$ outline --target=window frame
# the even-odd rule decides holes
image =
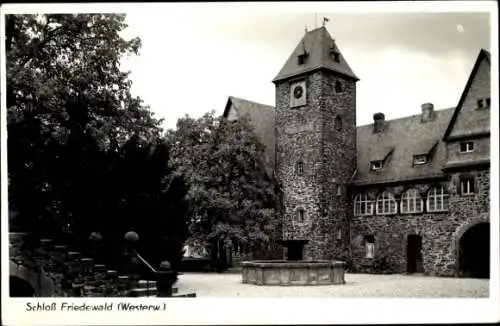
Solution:
[[[371,161],[370,164],[370,170],[373,171],[378,171],[382,169],[383,167],[383,162],[382,160],[379,160],[375,161]],[[375,168],[375,164],[379,164],[381,166],[377,168]]]
[[[400,213],[403,214],[411,214],[422,213],[424,210],[424,202],[418,191],[414,188],[410,188],[405,191],[401,194],[400,203]],[[404,203],[408,204],[407,205],[407,209],[405,211],[404,207]],[[409,209],[413,204],[413,210]],[[416,206],[420,206],[419,210]]]
[[[427,192],[426,205],[426,211],[429,212],[447,212],[449,209],[449,197],[450,197],[444,186],[434,186]],[[430,209],[430,205],[432,199],[434,202],[434,209]],[[442,203],[441,204],[439,209],[436,208],[438,202]],[[438,194],[438,190],[440,190],[439,192]],[[430,192],[434,191],[434,193]],[[446,206],[445,204],[446,201]],[[439,197],[439,201],[438,200]]]
[[[296,174],[301,176],[304,175],[304,164],[302,160],[298,160],[300,161],[297,161],[296,166]]]
[[[338,131],[342,130],[342,120],[340,116],[338,114],[336,117],[335,115],[334,122],[334,129]]]
[[[476,193],[476,189],[475,178],[471,176],[462,176],[459,183],[460,187],[460,194],[463,196],[472,196]],[[467,189],[463,189],[465,184]]]
[[[463,154],[470,153],[475,151],[475,146],[473,141],[467,141],[465,142],[460,142],[459,147],[459,152]],[[462,145],[464,145],[465,146],[465,150],[462,149]]]
[[[476,102],[478,110],[479,109],[483,108],[485,107],[483,99],[478,99]]]
[[[374,204],[373,200],[369,198],[370,197],[366,194],[360,193],[355,196],[354,201],[354,216],[369,216],[373,215],[373,209]]]
[[[416,165],[424,165],[428,163],[428,156],[426,155],[415,155],[413,159],[413,164]],[[421,159],[423,159],[423,161],[418,161],[419,157]]]
[[[301,224],[305,223],[306,219],[306,213],[304,208],[300,207],[296,209],[295,216],[295,222]]]
[[[376,215],[394,215],[398,213],[398,206],[397,202],[393,193],[387,190],[383,190],[377,197],[376,202]],[[385,212],[385,207],[387,201],[388,203],[389,210]],[[389,208],[393,207],[394,209],[392,210]],[[388,195],[387,197],[384,195]]]

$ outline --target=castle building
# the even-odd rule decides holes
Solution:
[[[387,121],[383,113],[374,113],[372,124],[356,127],[356,76],[325,27],[321,27],[306,33],[273,81],[276,89],[276,106],[272,107],[230,96],[223,115],[230,120],[246,115],[266,149],[264,160],[281,189],[282,199],[277,211],[283,222],[283,240],[309,240],[304,253],[304,259],[339,259],[348,261],[353,271],[374,272],[378,267],[399,273],[423,273],[431,275],[489,277],[490,156],[490,53],[481,49],[456,107],[436,110],[431,102],[422,104],[420,114]]]

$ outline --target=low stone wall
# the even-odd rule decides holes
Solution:
[[[242,282],[246,284],[284,286],[326,285],[337,284],[345,284],[344,272],[345,263],[338,261],[288,261],[274,260],[272,261],[258,261],[242,262]]]

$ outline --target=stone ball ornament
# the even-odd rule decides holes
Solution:
[[[130,231],[126,233],[124,237],[125,241],[132,244],[137,242],[139,241],[139,237],[137,233],[133,231]]]
[[[162,261],[160,264],[160,270],[167,271],[165,270],[169,270],[171,269],[171,265],[170,262],[166,261]]]
[[[103,239],[102,235],[98,232],[92,232],[89,236],[89,240],[93,242],[99,242],[103,240]]]

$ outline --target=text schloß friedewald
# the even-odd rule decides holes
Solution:
[[[82,303],[62,302],[58,304],[57,302],[49,303],[43,303],[39,302],[35,303],[31,302],[26,302],[26,311],[31,312],[51,311],[74,312],[112,311],[116,310],[121,311],[161,311],[166,309],[166,303],[156,304],[134,304],[123,302],[118,303],[112,302],[94,304]]]

